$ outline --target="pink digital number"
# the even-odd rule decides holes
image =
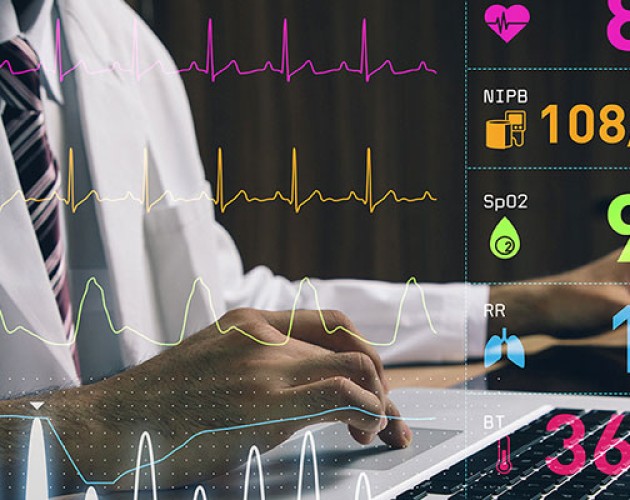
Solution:
[[[625,24],[630,23],[630,10],[623,7],[622,0],[608,0],[608,5],[613,17],[609,23],[607,29],[608,38],[611,44],[620,51],[630,52],[630,41],[622,35],[622,29]]]
[[[570,463],[566,464],[561,463],[557,457],[547,457],[546,462],[550,470],[559,475],[573,475],[582,469],[586,461],[586,453],[583,447],[579,443],[584,437],[585,433],[585,429],[584,425],[580,419],[574,415],[566,414],[555,415],[548,423],[547,426],[547,432],[554,432],[564,425],[570,425],[572,432],[570,437],[563,440],[563,447],[572,453],[573,459]]]
[[[630,468],[630,444],[623,439],[614,438],[625,416],[619,414],[613,414],[598,441],[595,451],[594,464],[605,475],[617,475]],[[561,414],[553,417],[547,424],[547,432],[554,432],[564,425],[570,426],[572,432],[571,436],[563,440],[563,448],[571,452],[573,459],[569,464],[562,464],[557,457],[547,457],[546,462],[550,470],[559,475],[573,475],[580,471],[586,463],[586,453],[580,442],[585,437],[585,428],[578,416],[567,414]],[[622,455],[618,463],[610,463],[606,454],[614,448]]]
[[[623,415],[617,414],[611,416],[609,423],[606,426],[597,444],[595,452],[595,466],[603,473],[609,475],[615,475],[619,474],[625,470],[630,466],[630,444],[624,440],[619,438],[614,438],[624,417]],[[615,464],[611,464],[608,460],[606,452],[615,447],[620,452],[621,456],[619,463]]]

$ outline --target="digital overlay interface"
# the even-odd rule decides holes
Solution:
[[[271,2],[188,1],[6,2],[0,9],[0,179],[0,361],[0,497],[33,500],[68,498],[340,498],[553,498],[591,480],[583,498],[622,498],[630,461],[629,437],[630,203],[627,74],[630,69],[630,3],[620,0],[495,2],[471,0]],[[547,448],[524,466],[524,456],[545,441]],[[538,441],[521,441],[529,431]]]

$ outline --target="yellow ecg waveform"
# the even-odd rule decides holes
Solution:
[[[6,334],[11,335],[22,333],[30,336],[51,346],[69,346],[76,342],[82,326],[82,317],[84,305],[92,287],[96,288],[100,295],[101,302],[108,326],[112,334],[119,335],[126,332],[137,336],[155,345],[166,347],[177,346],[184,340],[192,301],[199,288],[206,293],[211,312],[215,319],[214,324],[218,332],[223,335],[234,331],[261,345],[268,346],[282,346],[288,344],[293,331],[296,313],[299,309],[298,304],[305,286],[309,287],[313,293],[316,307],[325,333],[331,335],[341,331],[369,345],[380,347],[393,345],[397,340],[402,317],[409,290],[412,286],[419,290],[423,309],[430,329],[435,334],[439,333],[435,329],[428,310],[425,294],[423,289],[414,277],[410,278],[405,284],[398,309],[393,332],[390,340],[382,342],[371,341],[358,333],[341,326],[329,327],[326,323],[317,290],[308,277],[300,281],[290,314],[289,325],[283,341],[279,342],[272,342],[261,340],[252,333],[246,331],[235,325],[222,325],[218,316],[212,298],[211,291],[202,278],[198,278],[194,281],[185,305],[182,324],[177,340],[170,342],[157,341],[150,336],[128,325],[117,328],[114,324],[103,288],[93,276],[87,281],[78,307],[73,337],[60,342],[50,340],[41,334],[33,331],[23,326],[9,327],[3,311],[0,309],[0,323]]]
[[[225,196],[223,156],[222,148],[218,148],[217,159],[216,196],[212,197],[206,191],[192,197],[179,197],[168,190],[152,200],[149,190],[149,172],[148,149],[144,150],[143,180],[140,197],[128,190],[123,196],[115,198],[103,196],[95,190],[91,190],[81,198],[77,198],[75,190],[75,169],[73,148],[69,149],[67,188],[65,196],[56,191],[44,198],[26,198],[23,191],[17,191],[0,205],[0,213],[12,200],[20,199],[28,203],[40,203],[56,198],[69,207],[74,213],[93,196],[98,203],[132,201],[142,204],[148,214],[157,205],[166,199],[176,202],[194,202],[205,201],[215,204],[223,214],[230,205],[240,200],[249,203],[258,203],[283,202],[292,207],[297,215],[306,204],[318,199],[321,203],[341,203],[354,201],[365,205],[372,214],[377,207],[389,199],[398,204],[405,203],[411,204],[426,201],[438,201],[428,190],[418,197],[409,197],[399,196],[394,189],[387,190],[381,197],[374,197],[371,149],[367,147],[366,158],[365,185],[363,196],[352,190],[345,196],[337,197],[326,196],[317,188],[301,199],[299,192],[299,177],[296,147],[292,151],[292,161],[290,191],[288,196],[278,190],[272,196],[266,197],[252,196],[243,188],[230,197]]]
[[[427,200],[438,201],[429,191],[425,191],[421,196],[412,198],[399,196],[393,189],[388,190],[379,198],[375,199],[373,191],[373,174],[371,154],[371,149],[367,147],[366,156],[365,189],[362,197],[353,189],[345,196],[337,198],[326,196],[317,188],[301,200],[299,194],[297,153],[296,148],[292,148],[292,162],[290,192],[289,196],[284,195],[281,191],[276,191],[273,196],[266,198],[251,197],[244,189],[239,191],[231,198],[226,200],[224,195],[223,166],[222,152],[219,147],[218,153],[216,189],[217,193],[215,204],[220,207],[221,212],[242,197],[248,203],[263,203],[281,201],[291,206],[297,215],[306,204],[317,198],[321,203],[340,203],[352,201],[358,202],[369,208],[370,213],[374,212],[377,207],[390,198],[396,203],[417,203]]]

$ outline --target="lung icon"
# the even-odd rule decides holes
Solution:
[[[484,354],[484,363],[485,367],[490,367],[502,359],[502,345],[506,344],[507,357],[512,363],[521,368],[525,368],[525,350],[519,338],[515,335],[507,336],[507,328],[503,327],[501,336],[493,335],[488,341],[485,347]]]

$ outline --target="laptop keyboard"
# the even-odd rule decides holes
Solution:
[[[598,410],[555,409],[510,434],[512,470],[507,474],[499,474],[496,469],[498,456],[497,443],[491,445],[397,496],[395,500],[419,500],[431,494],[444,495],[454,499],[480,500],[545,499],[555,500],[572,499],[630,499],[630,470],[625,470],[616,475],[603,474],[594,463],[595,451],[604,429],[615,412]],[[584,448],[586,456],[585,464],[574,475],[560,475],[550,470],[546,462],[546,457],[558,457],[559,463],[568,464],[573,460],[573,453],[564,447],[564,441],[573,435],[570,426],[564,425],[554,432],[547,432],[547,425],[551,418],[561,414],[576,415],[585,427],[584,438],[578,442]],[[630,411],[622,421],[614,436],[615,440],[630,438]],[[611,448],[605,457],[613,464],[620,461],[621,455],[618,450]]]

